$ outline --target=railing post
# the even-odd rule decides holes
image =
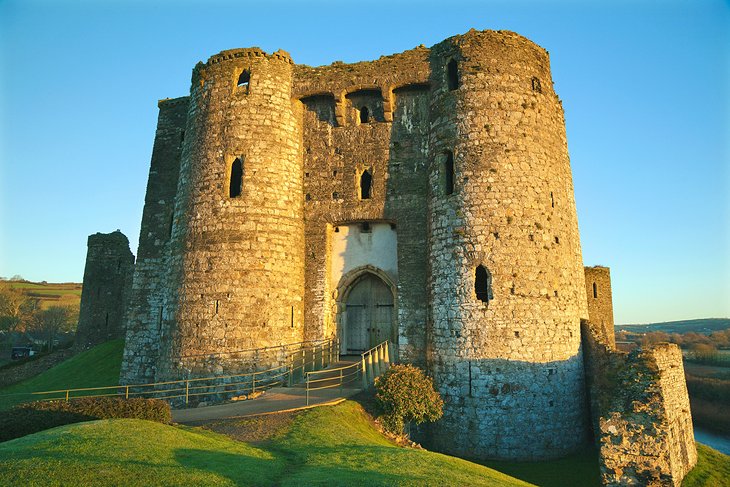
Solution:
[[[385,354],[384,350],[387,345],[387,341],[385,344],[381,344],[379,348],[378,353],[380,365],[380,374],[384,373],[386,369],[385,358]]]
[[[189,382],[187,379],[185,382],[185,404],[187,405],[189,401]]]
[[[367,389],[368,385],[366,369],[366,360],[364,354],[362,354],[361,357],[362,382],[362,385],[363,389]]]
[[[294,370],[293,366],[293,362],[290,362],[289,365],[288,385],[288,387],[292,387],[293,385],[293,370]]]
[[[309,392],[310,388],[309,381],[309,373],[307,373],[306,376],[306,405],[309,406]]]
[[[384,351],[384,363],[386,370],[389,368],[390,364],[390,355],[389,353],[390,343],[388,340],[385,344]]]
[[[256,387],[256,372],[254,372],[252,378],[252,394],[255,393]]]
[[[368,387],[372,381],[373,383],[375,378],[374,373],[373,360],[372,353],[368,353],[367,366]]]
[[[125,388],[125,399],[129,399],[129,385],[126,385]]]
[[[342,394],[343,390],[343,369],[340,369],[339,373],[340,377],[339,379],[340,387],[340,394]]]
[[[69,400],[69,390],[66,390],[65,401],[68,402]]]
[[[370,353],[373,357],[373,361],[374,377],[378,377],[381,373],[379,355],[379,347],[377,347]]]

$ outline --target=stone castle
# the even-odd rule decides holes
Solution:
[[[237,372],[253,365],[234,360],[234,352],[338,337],[342,354],[359,353],[390,339],[396,360],[424,366],[445,400],[445,416],[424,434],[424,441],[434,449],[463,456],[520,459],[552,458],[572,452],[593,437],[600,448],[604,483],[677,484],[697,459],[679,350],[667,346],[628,355],[615,350],[609,269],[583,266],[562,105],[553,88],[547,51],[513,32],[471,31],[428,48],[422,47],[369,62],[315,67],[296,65],[284,50],[268,54],[257,48],[227,50],[194,67],[189,97],[161,100],[136,263],[120,233],[90,236],[82,311],[84,345],[103,339],[115,330],[127,334],[121,383],[142,383]]]

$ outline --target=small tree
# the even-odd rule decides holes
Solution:
[[[38,332],[47,337],[48,350],[52,351],[54,338],[58,333],[67,331],[71,328],[70,312],[68,308],[60,306],[50,306],[49,308],[40,310],[36,312],[32,321],[32,331]]]
[[[432,380],[424,374],[423,370],[411,365],[393,365],[380,377],[375,379],[376,401],[382,413],[379,418],[386,430],[399,435],[403,434],[406,424],[413,422],[417,424],[436,421],[443,415],[443,401],[439,394],[434,388]]]

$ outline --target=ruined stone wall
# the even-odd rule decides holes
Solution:
[[[142,218],[137,259],[128,307],[125,314],[126,340],[121,372],[121,383],[132,384],[154,382],[158,351],[163,329],[162,324],[169,312],[164,303],[168,283],[166,278],[168,266],[169,246],[172,233],[174,204],[189,104],[187,97],[158,101],[159,113]]]
[[[163,319],[163,336],[156,379],[245,371],[251,365],[236,363],[231,352],[297,342],[303,339],[304,253],[301,139],[299,106],[292,104],[292,61],[286,53],[279,52],[269,55],[256,48],[225,51],[196,66],[193,74],[189,115],[180,168],[169,264],[168,287],[169,319]],[[240,164],[240,182],[236,182],[234,164]],[[231,186],[235,186],[240,195],[232,195]],[[245,79],[241,75],[245,70],[250,75]]]
[[[108,234],[97,233],[88,237],[88,247],[83,282],[79,319],[76,335],[75,348],[85,349],[111,339],[124,337],[123,314],[128,301],[134,266],[134,256],[130,251],[128,238],[118,230]]]
[[[423,363],[427,309],[427,222],[424,204],[427,193],[428,107],[428,50],[422,47],[400,54],[383,57],[376,61],[345,65],[340,63],[318,68],[299,66],[295,69],[294,90],[303,107],[304,198],[305,204],[306,253],[305,320],[307,337],[311,339],[334,336],[337,326],[336,319],[343,305],[338,302],[337,288],[340,283],[329,280],[331,234],[338,230],[338,225],[363,222],[390,222],[397,234],[397,276],[391,276],[396,283],[397,321],[400,325],[396,346],[401,359]],[[369,198],[362,199],[360,177],[366,169],[372,176],[372,191]],[[368,111],[368,121],[361,121],[361,111]]]
[[[585,321],[582,327],[586,369],[595,439],[598,446],[602,483],[609,486],[630,485],[680,485],[683,478],[696,463],[697,457],[681,352],[677,345],[665,343],[656,345],[648,349],[638,349],[629,353],[614,351],[605,341],[599,328]]]
[[[599,330],[602,335],[604,343],[608,344],[612,349],[616,349],[615,338],[611,282],[610,269],[602,266],[584,267],[585,276],[586,294],[589,321]]]
[[[432,446],[458,455],[509,458],[542,458],[562,455],[580,446],[587,434],[582,358],[580,348],[580,318],[587,315],[580,245],[562,107],[552,87],[548,55],[543,49],[515,33],[486,31],[453,37],[431,48],[432,83],[430,165],[430,282],[432,318],[430,362],[436,385],[445,399],[444,416],[433,428]],[[477,266],[491,285],[479,297],[475,289]],[[451,195],[446,186],[448,152],[453,153],[454,183]],[[458,72],[458,83],[450,82],[450,69]]]

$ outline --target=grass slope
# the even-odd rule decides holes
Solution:
[[[360,405],[351,400],[334,407],[314,409],[298,417],[289,431],[267,445],[270,449],[289,459],[291,466],[287,476],[279,481],[281,486],[318,485],[458,485],[481,486],[520,486],[531,485],[507,475],[474,463],[429,451],[401,448],[388,441],[374,428]]]
[[[721,453],[707,446],[697,443],[698,458],[698,462],[696,466],[685,478],[681,487],[730,487],[730,456]]]
[[[199,428],[169,426],[140,420],[105,420],[64,426],[0,444],[0,485],[255,485],[259,486],[346,485],[407,485],[529,486],[533,485],[508,475],[513,474],[541,486],[559,485],[584,487],[596,484],[596,465],[589,466],[588,455],[548,462],[519,463],[493,462],[502,473],[478,464],[432,452],[398,447],[381,435],[358,403],[348,401],[336,406],[318,408],[300,413],[275,427],[277,433],[252,445]],[[685,479],[683,487],[730,487],[730,457],[698,444],[699,464]]]
[[[0,444],[0,485],[274,485],[289,486],[312,485],[458,485],[481,486],[525,486],[529,484],[477,464],[427,451],[401,448],[389,442],[372,426],[361,407],[352,401],[334,407],[320,408],[300,414],[286,430],[267,442],[254,446],[197,428],[176,427],[138,420],[107,420],[64,426]]]
[[[281,474],[284,462],[266,451],[232,440],[220,435],[199,430],[192,431],[147,421],[126,419],[122,420],[103,420],[60,427],[0,444],[0,485],[42,485],[49,486],[72,485],[137,485],[146,486],[169,485],[235,485],[239,482],[244,485],[271,485],[274,479]]]
[[[108,386],[118,384],[124,343],[122,339],[107,342],[81,353],[42,373],[27,380],[0,390],[0,410],[6,409],[18,403],[32,399],[29,392],[47,391],[68,388],[78,388]]]

